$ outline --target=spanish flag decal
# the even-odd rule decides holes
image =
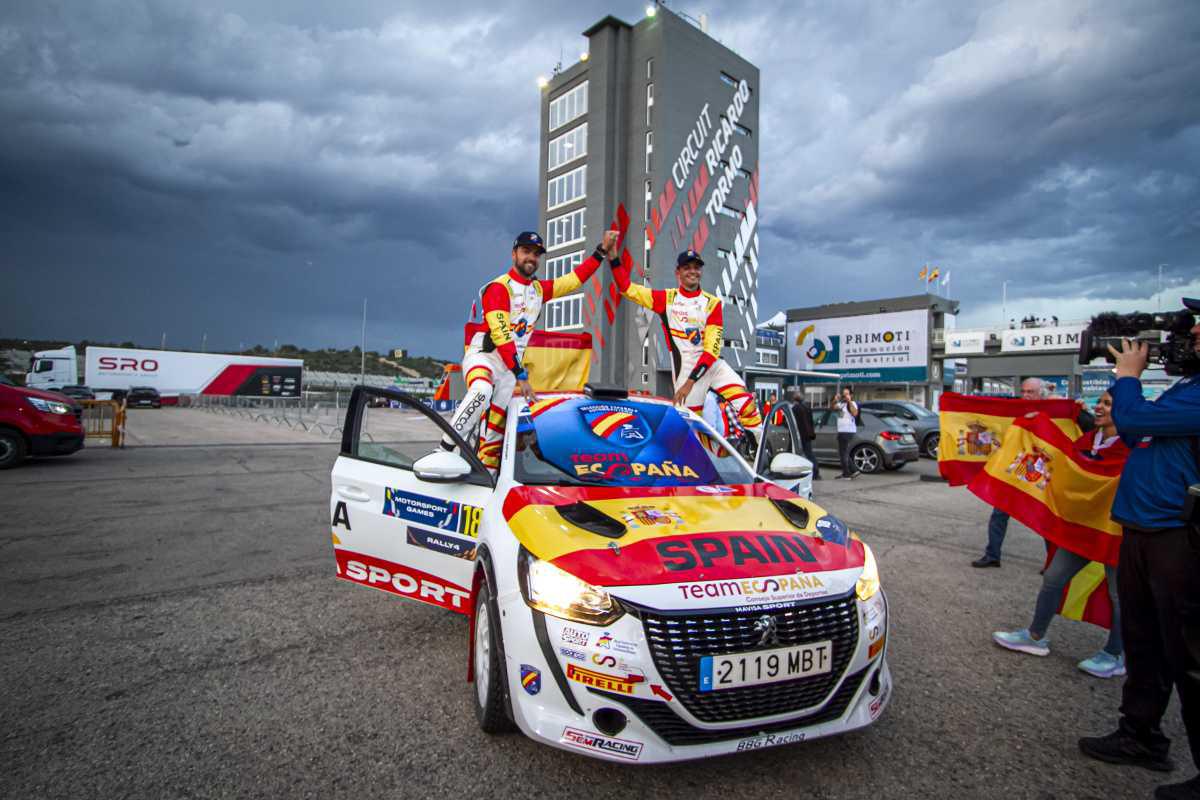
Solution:
[[[602,438],[607,438],[615,432],[619,430],[621,425],[634,421],[634,415],[630,413],[624,412],[613,411],[601,415],[591,422],[591,429],[598,436]]]

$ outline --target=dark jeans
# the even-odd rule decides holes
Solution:
[[[1127,677],[1123,689],[1121,729],[1153,749],[1165,753],[1170,743],[1158,727],[1169,703],[1172,687],[1178,691],[1184,723],[1194,763],[1200,768],[1200,540],[1200,536],[1183,526],[1149,533],[1125,528],[1120,550],[1118,582],[1126,656]]]
[[[849,444],[855,434],[849,433],[838,432],[837,435],[839,458],[841,464],[843,477],[849,477],[852,473],[853,469],[849,461]]]
[[[810,439],[805,439],[801,438],[801,443],[803,454],[813,464],[813,475],[814,479],[820,479],[820,471],[819,466],[813,452],[813,441]]]
[[[1076,574],[1089,563],[1089,559],[1059,547],[1044,573],[1042,585],[1036,600],[1034,616],[1028,630],[1038,639],[1043,638],[1060,604],[1063,591]],[[1104,650],[1111,655],[1119,656],[1123,653],[1121,636],[1119,602],[1117,594],[1117,568],[1105,566],[1106,586],[1113,609],[1112,624]]]
[[[997,561],[1001,560],[1001,548],[1006,535],[1010,515],[994,507],[988,523],[988,540],[985,552],[986,557]]]

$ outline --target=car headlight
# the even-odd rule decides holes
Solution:
[[[860,600],[866,601],[873,597],[880,589],[880,582],[876,560],[870,547],[863,541],[864,555],[864,563],[863,570],[856,584],[856,594]]]
[[[599,626],[609,625],[625,613],[619,604],[604,590],[585,582],[545,561],[538,559],[522,547],[518,565],[519,580],[525,601],[531,607],[547,614],[572,621]]]
[[[71,413],[71,408],[66,404],[58,401],[48,400],[36,397],[27,397],[28,402],[35,408],[43,412],[55,414],[67,414]]]

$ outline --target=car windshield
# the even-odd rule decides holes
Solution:
[[[539,400],[519,416],[514,471],[515,479],[527,485],[615,486],[662,487],[754,483],[755,475],[717,439],[703,422],[681,415],[672,405],[623,399],[608,400],[585,397],[562,397]]]
[[[935,413],[916,403],[910,403],[906,402],[901,404],[906,410],[908,410],[920,418],[933,417],[938,416]]]

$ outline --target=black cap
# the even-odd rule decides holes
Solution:
[[[1188,298],[1184,297],[1182,301],[1185,307],[1195,312],[1200,313],[1200,299],[1194,298]]]
[[[539,255],[545,253],[545,248],[543,239],[537,232],[531,231],[526,231],[519,234],[513,244],[513,248],[524,245],[537,248]]]
[[[680,253],[677,257],[677,268],[694,261],[699,263],[702,266],[704,266],[704,262],[696,251],[690,249]]]

